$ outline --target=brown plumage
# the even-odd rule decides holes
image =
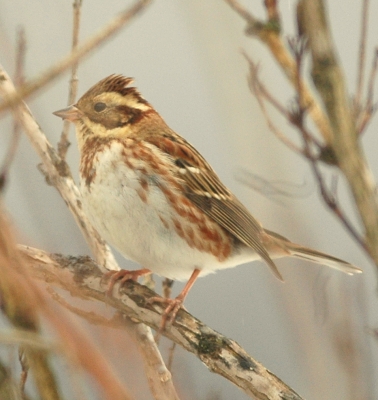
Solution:
[[[105,238],[127,257],[139,262],[144,268],[141,273],[149,270],[172,279],[189,279],[183,291],[176,299],[170,300],[166,313],[174,316],[196,278],[219,269],[231,267],[260,258],[268,265],[276,277],[283,279],[272,259],[289,256],[301,258],[326,265],[350,274],[362,271],[345,261],[309,248],[295,244],[278,234],[264,228],[222,182],[201,154],[183,138],[169,128],[162,118],[131,84],[134,80],[118,75],[111,75],[95,85],[84,94],[76,104],[55,114],[75,123],[81,158],[81,188],[83,195],[83,202],[94,225]],[[118,278],[128,279],[138,276],[137,272],[130,273],[125,271],[115,274],[111,287]]]

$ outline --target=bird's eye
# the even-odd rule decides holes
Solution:
[[[102,102],[97,102],[99,103],[94,104],[94,109],[96,112],[100,112],[104,110],[106,108],[106,104]]]

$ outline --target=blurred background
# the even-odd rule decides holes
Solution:
[[[285,279],[284,285],[275,279],[263,263],[256,262],[210,275],[197,281],[185,302],[187,310],[216,330],[238,342],[248,352],[305,398],[311,400],[377,399],[378,395],[377,370],[378,342],[371,332],[378,326],[378,305],[374,267],[335,217],[324,206],[307,162],[284,146],[268,128],[256,100],[250,92],[247,83],[248,66],[241,52],[242,48],[260,67],[260,78],[284,105],[290,105],[293,91],[267,51],[258,41],[244,36],[245,22],[223,1],[207,0],[175,1],[156,1],[119,34],[81,62],[79,69],[79,96],[100,79],[113,73],[134,77],[136,85],[172,128],[194,145],[207,159],[225,183],[263,225],[293,240],[347,260],[363,269],[365,274],[352,277],[300,260],[284,260],[277,262]],[[21,242],[49,251],[73,255],[89,254],[88,248],[59,194],[45,182],[37,167],[39,160],[26,137],[22,137],[5,192],[5,202]],[[25,29],[27,41],[26,79],[35,77],[70,51],[72,32],[72,1],[0,0],[0,62],[12,76],[15,65],[16,30],[21,26]],[[192,355],[177,349],[173,365],[174,380],[182,399],[245,399],[246,395],[227,381],[209,371]],[[360,22],[361,2],[353,0],[333,0],[327,3],[332,29],[351,95],[355,92]],[[139,369],[134,367],[138,357],[131,349],[129,356],[119,359],[119,345],[128,346],[123,332],[92,327],[83,322],[109,356],[138,399],[153,399]],[[67,105],[69,73],[67,73],[26,102],[50,141],[55,146],[61,133],[62,121],[51,113]],[[125,7],[127,2],[119,0],[97,2],[83,1],[80,39],[87,38]],[[373,171],[377,171],[378,121],[376,117],[362,140]],[[284,34],[288,36],[295,34],[295,0],[282,0],[280,4]],[[372,16],[378,16],[378,2],[372,2],[367,48],[369,68],[378,32]],[[338,182],[338,198],[347,215],[358,224],[349,194],[340,175]],[[1,161],[10,142],[12,121],[7,117],[1,120],[0,155]],[[266,183],[257,191],[240,182],[241,178],[257,183],[256,176],[287,192],[285,196],[269,192]],[[74,134],[71,127],[71,145],[67,159],[77,180],[78,156]],[[243,1],[256,17],[266,18],[262,0]],[[272,119],[295,141],[298,135],[272,111]],[[326,167],[324,173],[328,182],[338,172]],[[163,355],[167,356],[170,343],[163,340],[161,347]],[[127,261],[118,257],[123,268],[138,268]],[[172,290],[175,295],[181,290],[182,284],[177,282]]]

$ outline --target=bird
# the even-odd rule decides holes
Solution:
[[[102,237],[126,258],[138,263],[143,268],[132,271],[125,270],[111,271],[111,290],[117,281],[124,282],[152,272],[168,279],[187,282],[177,297],[168,299],[154,297],[153,301],[164,303],[163,325],[173,323],[189,291],[197,279],[210,273],[256,260],[263,260],[278,279],[284,280],[273,260],[284,257],[293,257],[311,261],[342,271],[350,275],[362,272],[359,268],[343,260],[299,244],[294,243],[279,234],[265,228],[223,183],[204,157],[186,140],[171,129],[156,110],[133,85],[133,78],[113,74],[95,84],[73,105],[55,112],[56,116],[74,123],[80,156],[80,187],[83,208],[90,221]]]

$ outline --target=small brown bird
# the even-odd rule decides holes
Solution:
[[[156,111],[131,84],[134,80],[118,75],[112,75],[99,82],[86,92],[76,104],[53,114],[75,123],[80,154],[80,175],[83,206],[90,220],[101,235],[127,258],[139,263],[144,268],[136,271],[122,270],[113,274],[111,288],[116,280],[126,281],[151,272],[175,280],[187,280],[185,287],[175,299],[154,300],[167,302],[163,323],[173,320],[197,277],[259,259],[265,261],[277,279],[283,279],[272,259],[283,257],[296,257],[326,265],[351,275],[362,271],[343,260],[291,242],[277,233],[264,229],[239,200],[222,183],[211,167],[195,148],[170,128]]]

